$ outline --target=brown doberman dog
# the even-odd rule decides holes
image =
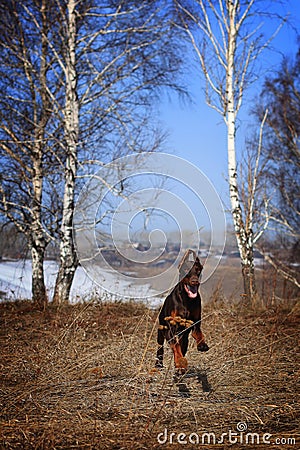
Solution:
[[[200,262],[194,251],[188,250],[185,254],[179,267],[179,282],[172,291],[166,298],[159,315],[159,325],[157,338],[158,348],[156,360],[156,368],[163,368],[163,357],[164,351],[163,344],[166,339],[174,353],[174,359],[176,372],[180,374],[184,374],[187,368],[187,360],[185,357],[188,347],[188,338],[191,331],[196,341],[198,351],[208,351],[209,349],[201,329],[201,298],[198,291],[200,283],[200,278],[203,267]]]

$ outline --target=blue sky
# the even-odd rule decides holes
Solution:
[[[195,73],[195,64],[191,64],[191,69],[188,81],[194,102],[193,105],[183,105],[174,95],[171,100],[167,99],[160,105],[160,122],[169,132],[168,146],[167,150],[190,161],[202,170],[211,180],[226,206],[229,206],[228,187],[226,182],[227,168],[226,128],[222,117],[216,112],[206,105],[199,73]],[[250,109],[260,91],[262,83],[267,73],[271,73],[278,69],[283,55],[294,57],[297,50],[297,41],[295,27],[300,33],[300,0],[286,0],[282,6],[277,0],[272,0],[279,12],[284,15],[290,13],[290,20],[293,27],[286,25],[281,29],[272,43],[273,51],[268,50],[261,54],[259,63],[261,67],[261,77],[246,94],[238,117],[239,127],[237,138],[240,151],[252,120],[249,114]],[[274,27],[266,21],[264,25],[267,36]]]

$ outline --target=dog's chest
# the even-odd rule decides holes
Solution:
[[[183,302],[178,309],[178,312],[181,317],[185,319],[194,320],[198,320],[200,316],[201,312],[201,303],[200,296],[196,296],[198,297],[194,299],[189,299]]]

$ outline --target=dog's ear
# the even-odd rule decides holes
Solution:
[[[198,256],[197,256],[195,251],[188,249],[183,256],[178,266],[179,274],[179,280],[182,280],[191,270],[195,265],[195,264],[198,265],[200,270],[202,271],[203,267]]]
[[[198,256],[197,256],[195,261],[195,265],[196,263],[199,267],[199,268],[201,271],[202,272],[204,266],[202,265],[200,260]]]
[[[184,254],[178,266],[178,269],[180,272],[183,266],[192,267],[195,262],[197,257],[195,251],[188,249]]]
[[[184,278],[194,265],[196,259],[196,255],[194,251],[190,249],[188,249],[184,254],[178,266],[179,274],[179,279],[180,279]]]

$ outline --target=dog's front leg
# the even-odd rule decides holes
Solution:
[[[209,347],[205,341],[205,337],[200,328],[197,327],[196,326],[192,332],[192,335],[193,337],[196,341],[197,346],[197,350],[200,351],[204,352],[209,350]]]
[[[187,360],[183,355],[182,352],[181,348],[180,343],[171,343],[170,346],[173,352],[174,356],[174,358],[175,368],[181,372],[179,373],[184,373],[186,370],[188,365]]]

